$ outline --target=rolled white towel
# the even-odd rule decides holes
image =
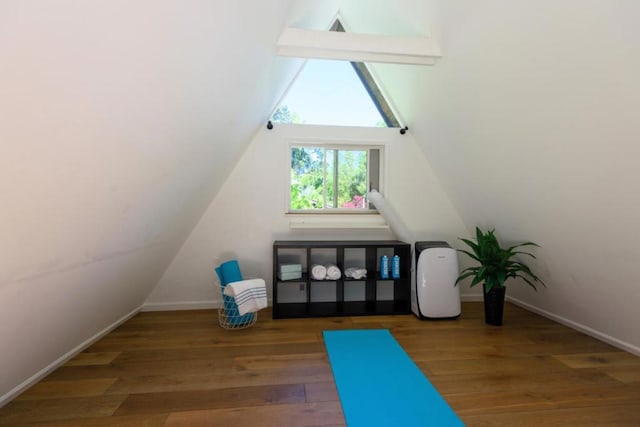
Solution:
[[[312,266],[311,275],[313,280],[325,280],[325,279],[327,275],[327,271],[326,267],[322,265],[317,264]]]
[[[367,272],[368,271],[364,268],[353,268],[353,267],[345,269],[345,276],[349,278],[359,279],[366,278]]]
[[[335,265],[331,264],[326,266],[327,270],[326,275],[328,280],[339,280],[341,277],[341,270]]]

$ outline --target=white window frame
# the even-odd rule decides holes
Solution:
[[[379,178],[377,190],[384,194],[386,171],[385,163],[387,146],[386,142],[374,141],[344,140],[334,140],[318,139],[304,140],[297,139],[290,140],[287,146],[287,161],[286,213],[296,215],[379,215],[377,210],[372,206],[367,197],[367,207],[363,209],[345,208],[297,209],[291,209],[291,151],[293,147],[311,147],[327,149],[344,150],[370,150],[374,149],[379,151],[379,161],[378,170]],[[367,165],[367,179],[369,179],[370,171],[370,163],[368,160]]]

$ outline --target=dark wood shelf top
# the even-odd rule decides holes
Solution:
[[[273,247],[284,248],[335,248],[339,247],[344,248],[386,247],[405,246],[410,246],[410,244],[408,243],[396,240],[318,240],[314,241],[306,240],[276,240]]]
[[[284,280],[277,277],[277,275],[276,274],[275,280],[280,283],[299,282],[306,282],[308,279],[309,278],[307,273],[305,272],[303,272],[301,277],[300,278],[292,279],[288,279]]]

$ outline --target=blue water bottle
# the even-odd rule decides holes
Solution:
[[[388,279],[389,277],[389,261],[388,256],[384,255],[381,258],[380,264],[380,268],[381,278],[384,279]]]
[[[394,255],[392,261],[392,278],[397,279],[401,278],[400,277],[400,260],[398,255]]]

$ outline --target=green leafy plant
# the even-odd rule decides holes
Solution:
[[[470,287],[484,282],[487,294],[493,287],[504,287],[506,279],[520,277],[536,291],[536,283],[546,287],[542,280],[532,272],[528,266],[513,258],[518,255],[530,256],[535,259],[535,255],[516,249],[528,246],[539,246],[532,242],[525,242],[506,248],[500,246],[494,234],[495,230],[490,230],[485,233],[476,226],[476,242],[466,239],[460,239],[472,250],[457,250],[467,255],[479,263],[479,265],[467,268],[461,272],[455,283],[456,285],[461,281],[469,277],[473,277]]]

